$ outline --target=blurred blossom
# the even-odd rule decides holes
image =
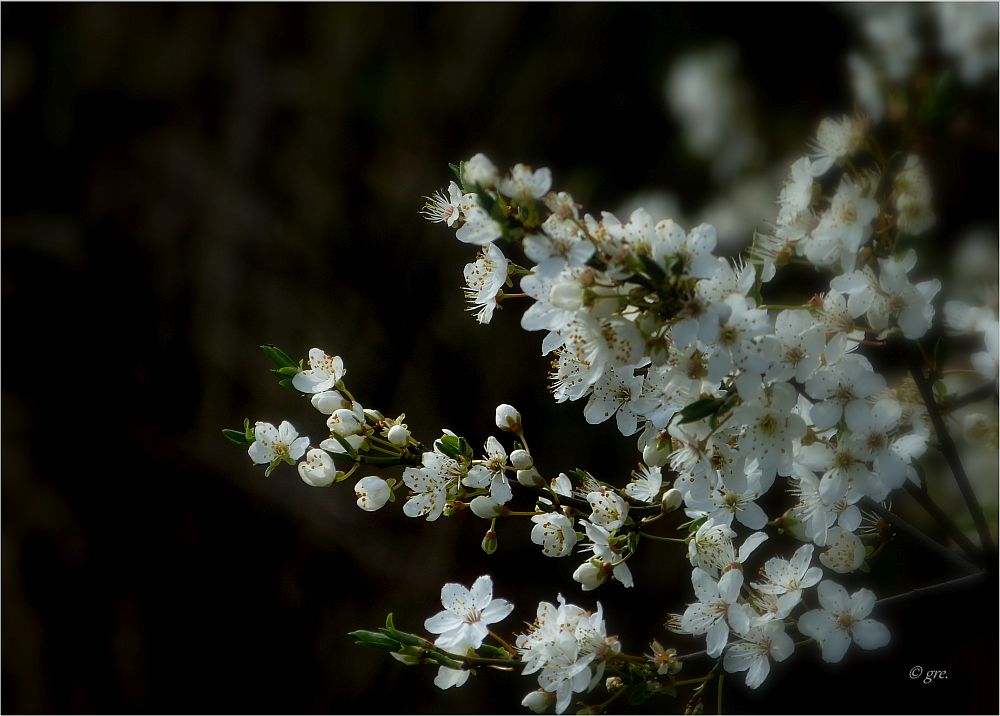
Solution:
[[[862,22],[862,31],[882,68],[890,80],[900,82],[910,76],[915,61],[919,53],[919,45],[913,29],[915,11],[912,6],[901,4],[875,4],[863,6],[865,11],[865,18]]]
[[[996,291],[995,286],[998,280],[998,263],[1000,256],[998,249],[998,238],[995,231],[983,227],[979,227],[971,230],[960,239],[952,258],[952,269],[954,276],[961,277],[962,280],[953,282],[953,287],[970,289],[979,292],[982,286],[993,286],[993,302],[996,303]]]
[[[937,21],[941,50],[958,61],[959,77],[968,84],[976,83],[998,69],[998,4],[988,3],[941,3],[933,5]]]
[[[679,224],[686,225],[678,197],[670,191],[649,190],[635,194],[624,201],[616,212],[617,216],[630,216],[635,209],[644,208],[656,223],[669,218]]]
[[[717,181],[725,181],[740,173],[756,159],[761,149],[751,119],[751,107],[748,89],[736,74],[738,59],[735,49],[729,46],[718,46],[680,58],[670,70],[666,88],[668,105],[681,126],[687,148],[697,157],[711,161],[713,175]]]
[[[774,185],[780,181],[780,175],[783,165],[776,165],[777,174],[773,171],[750,176],[734,184],[728,191],[712,200],[695,214],[697,222],[705,222],[713,225],[717,229],[719,250],[735,253],[749,246],[752,240],[754,229],[774,221],[776,210],[774,195]]]
[[[880,82],[880,76],[874,65],[870,62],[860,53],[850,53],[847,58],[847,62],[850,82],[857,104],[876,122],[880,121],[885,115],[885,94]]]

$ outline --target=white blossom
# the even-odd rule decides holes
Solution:
[[[801,633],[818,641],[821,646],[823,659],[828,662],[840,662],[852,641],[863,649],[870,650],[885,646],[890,640],[889,631],[884,625],[868,617],[875,603],[875,596],[870,590],[860,589],[850,596],[843,587],[829,580],[825,580],[818,586],[818,598],[822,608],[806,612],[799,617],[798,628]]]

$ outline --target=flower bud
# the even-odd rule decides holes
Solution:
[[[669,442],[662,448],[658,446],[657,441],[654,442],[644,447],[642,451],[643,462],[648,466],[653,467],[661,467],[667,463],[671,451]]]
[[[474,514],[483,519],[491,519],[499,516],[502,512],[503,506],[494,501],[493,499],[484,495],[481,495],[474,498],[469,505],[470,508]]]
[[[546,713],[555,703],[557,698],[555,693],[542,690],[535,690],[526,695],[520,704],[538,714]]]
[[[596,558],[592,558],[578,567],[572,575],[573,579],[581,584],[584,591],[589,591],[594,589],[601,585],[607,579],[607,573],[602,562]]]
[[[398,447],[406,447],[408,443],[410,435],[410,431],[402,425],[394,425],[389,429],[387,437],[390,443]]]
[[[508,404],[502,404],[496,407],[495,423],[499,429],[514,433],[520,433],[522,428],[521,415],[514,407]]]
[[[555,307],[571,311],[578,310],[584,305],[584,289],[577,281],[561,281],[554,284],[550,290],[549,301]]]
[[[796,539],[805,542],[810,542],[811,538],[807,533],[803,522],[797,518],[794,512],[794,508],[790,508],[776,520],[776,524],[779,530],[785,530]]]
[[[492,530],[488,530],[483,539],[481,545],[482,550],[487,554],[492,554],[496,552],[498,545],[497,534]]]
[[[332,415],[336,410],[351,407],[351,401],[346,400],[339,391],[333,390],[312,394],[310,401],[313,407],[321,413],[327,415]]]
[[[516,474],[517,481],[523,486],[533,488],[540,488],[544,486],[544,480],[536,468],[532,467],[531,468],[518,470]]]
[[[374,422],[377,423],[384,420],[384,415],[380,411],[373,409],[364,409],[363,412],[366,416]]]
[[[525,450],[519,449],[513,451],[510,455],[510,463],[518,470],[530,470],[533,466],[533,460],[530,454]]]
[[[608,692],[612,693],[620,689],[624,686],[623,680],[618,676],[613,676],[607,678],[605,682],[605,687]]]
[[[478,184],[485,188],[490,188],[496,185],[499,176],[497,168],[488,157],[481,153],[477,153],[467,161],[463,163],[463,179],[466,184]]]
[[[677,488],[671,488],[665,492],[661,500],[661,510],[665,513],[671,512],[679,508],[683,501],[683,495]]]

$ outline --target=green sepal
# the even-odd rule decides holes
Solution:
[[[704,418],[717,412],[722,406],[726,402],[727,398],[705,398],[690,404],[680,411],[681,418],[679,424],[693,422]]]
[[[265,344],[258,347],[272,362],[278,368],[295,367],[299,364],[291,358],[283,351],[278,347],[271,344]]]
[[[350,631],[348,635],[355,638],[357,644],[368,647],[389,651],[400,651],[404,646],[396,640],[389,637],[382,633],[363,630]]]

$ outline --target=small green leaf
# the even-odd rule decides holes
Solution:
[[[277,368],[292,367],[297,366],[297,363],[289,357],[286,353],[276,346],[269,344],[264,344],[259,347],[264,353],[274,364]]]
[[[447,456],[457,460],[462,453],[460,441],[461,439],[455,436],[447,435],[443,435],[439,440],[435,442],[435,446],[443,453]]]
[[[705,398],[690,404],[680,411],[681,418],[679,422],[681,424],[697,421],[715,413],[721,408],[726,399],[724,398]]]
[[[252,437],[248,439],[246,432],[237,430],[227,429],[223,429],[222,433],[225,438],[231,442],[239,446],[246,446],[252,444],[253,440]]]
[[[372,648],[381,649],[389,651],[398,651],[404,646],[396,640],[389,637],[381,633],[362,630],[357,630],[349,633],[349,635],[355,638],[357,644]]]
[[[651,257],[644,255],[640,255],[639,260],[645,273],[657,284],[662,284],[667,274],[664,271]]]
[[[272,372],[280,376],[288,378],[292,378],[300,372],[298,366],[285,366],[285,367],[273,370]]]
[[[630,692],[628,698],[628,703],[631,705],[636,706],[645,702],[653,693],[649,687],[647,682],[642,682],[634,687]]]
[[[484,644],[480,647],[479,651],[481,655],[487,658],[509,659],[513,657],[506,649],[486,644]]]

